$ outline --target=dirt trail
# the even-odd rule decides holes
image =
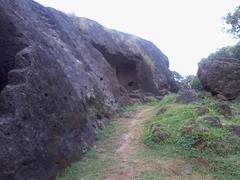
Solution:
[[[139,164],[134,158],[136,155],[139,149],[141,149],[143,145],[144,144],[140,143],[140,138],[143,132],[144,125],[145,121],[149,119],[154,114],[153,111],[154,107],[150,106],[147,106],[143,109],[139,110],[132,114],[132,117],[120,118],[119,121],[121,121],[126,129],[126,133],[122,134],[118,139],[116,143],[117,143],[116,149],[113,152],[114,160],[119,163],[118,164],[112,167],[111,172],[107,173],[109,174],[105,177],[105,180],[129,180],[134,178],[140,170],[144,168],[144,169],[148,168],[143,165],[144,164]]]
[[[117,127],[118,129],[112,137],[105,141],[98,144],[95,148],[97,152],[99,157],[103,159],[107,157],[111,157],[113,159],[113,163],[110,168],[107,169],[101,180],[149,180],[159,180],[166,179],[173,180],[192,179],[197,180],[208,179],[212,178],[203,177],[199,174],[192,172],[192,167],[184,159],[180,158],[165,159],[160,157],[150,160],[139,156],[139,153],[148,149],[141,141],[141,137],[143,134],[144,126],[145,122],[149,120],[156,113],[155,106],[145,106],[132,113],[127,113],[127,115],[122,117],[117,120]]]

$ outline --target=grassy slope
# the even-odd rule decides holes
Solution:
[[[235,116],[226,119],[218,113],[215,99],[202,99],[198,104],[192,105],[181,105],[175,103],[176,95],[167,96],[160,102],[151,104],[156,107],[156,112],[163,107],[167,107],[167,111],[161,114],[155,116],[146,122],[144,133],[139,141],[147,146],[138,150],[137,157],[131,157],[136,162],[141,163],[146,165],[146,169],[140,172],[134,179],[141,180],[148,180],[152,179],[156,180],[165,179],[224,179],[228,180],[240,179],[240,145],[239,138],[230,138],[230,134],[227,130],[214,128],[204,123],[203,117],[211,115],[218,116],[224,124],[240,124],[240,119]],[[114,121],[103,130],[97,144],[104,147],[104,151],[94,148],[86,153],[81,161],[74,163],[57,177],[58,180],[97,180],[104,179],[105,175],[110,172],[112,167],[116,164],[112,153],[116,147],[116,142],[121,135],[126,132],[126,127],[117,121]],[[189,120],[195,117],[198,126],[210,129],[207,133],[200,134],[193,131],[186,137],[181,136],[181,130],[188,125]],[[155,143],[151,128],[156,127],[169,134],[170,138],[165,142],[159,143]],[[204,138],[206,145],[205,149],[199,149],[193,146],[196,140],[199,136]],[[195,107],[206,107],[210,110],[205,116],[198,117],[195,111]],[[144,105],[136,105],[123,108],[120,112],[135,111],[133,110],[144,108]],[[230,105],[233,112],[239,112],[240,107],[240,103],[232,102]],[[190,165],[190,174],[186,173],[184,169]],[[219,142],[223,142],[221,147],[213,146]]]
[[[218,116],[224,124],[240,124],[240,119],[233,117],[226,119],[218,113],[215,100],[211,98],[207,99],[202,99],[198,104],[192,105],[183,105],[175,103],[176,95],[171,95],[166,97],[158,104],[160,110],[163,107],[167,107],[167,111],[156,116],[149,121],[146,125],[143,141],[149,146],[148,150],[142,152],[142,157],[146,157],[150,160],[155,160],[165,158],[169,160],[174,159],[182,159],[192,164],[194,171],[204,174],[211,179],[240,179],[240,143],[239,138],[235,138],[231,137],[229,132],[225,129],[212,127],[204,123],[203,117],[211,115]],[[202,128],[208,129],[208,132],[200,132],[193,130],[186,135],[181,135],[181,130],[189,126],[189,122],[192,118],[196,119],[197,125]],[[166,141],[159,144],[155,143],[157,136],[152,131],[153,127],[160,129],[161,131],[169,134],[170,138]],[[205,116],[198,117],[195,111],[195,107],[206,107],[210,110]],[[239,110],[240,104],[236,102],[232,102],[231,107],[234,113]],[[194,146],[200,138],[204,140],[204,148],[199,148]]]

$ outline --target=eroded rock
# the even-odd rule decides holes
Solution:
[[[210,117],[211,116],[207,117],[204,117],[204,121],[208,124],[214,127],[218,128],[222,128],[223,127],[219,118],[214,116]]]
[[[237,98],[240,94],[240,61],[236,59],[232,59],[224,58],[225,59],[207,60],[203,61],[199,63],[198,76],[205,90],[209,91],[210,92],[215,95],[220,94],[224,96],[228,99],[233,99]]]
[[[191,89],[181,89],[178,93],[178,95],[176,101],[178,103],[186,104],[191,103],[195,103],[197,101],[198,97],[198,96],[195,90]]]
[[[154,125],[150,128],[150,132],[152,136],[152,139],[154,142],[160,144],[158,143],[166,142],[170,136],[169,133],[166,132],[162,130],[160,126],[156,126]]]
[[[240,137],[240,126],[238,125],[229,125],[231,126],[227,126],[227,130],[228,129],[235,135]]]
[[[230,117],[232,114],[231,109],[227,102],[225,101],[221,101],[217,103],[218,107],[218,111],[223,115],[226,117]]]
[[[200,116],[204,115],[209,112],[209,109],[204,107],[196,107],[195,112],[196,110],[197,115]]]

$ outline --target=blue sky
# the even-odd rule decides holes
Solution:
[[[236,43],[237,39],[232,39],[230,35],[223,32],[222,28],[224,24],[222,18],[228,12],[233,10],[236,6],[240,5],[240,0],[154,0],[122,0],[120,1],[108,0],[37,0],[36,1],[46,6],[49,6],[68,13],[73,13],[81,17],[86,17],[94,20],[107,27],[139,36],[149,40],[156,44],[169,58],[170,62],[170,68],[177,71],[183,75],[195,74],[197,70],[197,64],[203,57],[207,57],[210,53],[215,51],[222,46],[232,45]]]

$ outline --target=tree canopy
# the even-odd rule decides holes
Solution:
[[[234,12],[230,12],[223,18],[225,22],[228,27],[226,28],[225,28],[227,32],[233,35],[233,37],[237,38],[238,40],[240,37],[240,6],[237,6]],[[233,46],[229,46],[223,47],[219,49],[215,52],[210,54],[207,58],[202,60],[212,60],[220,58],[230,58],[239,59],[240,61],[240,41],[239,43]]]
[[[238,45],[232,46],[223,47],[218,50],[214,53],[211,53],[208,57],[207,59],[211,59],[209,60],[213,59],[224,58],[229,58],[240,59],[240,44],[236,44]]]
[[[234,12],[229,12],[225,18],[224,16],[225,23],[228,25],[230,25],[230,28],[227,29],[227,32],[233,34],[235,38],[240,38],[240,6],[238,6],[235,10]]]

